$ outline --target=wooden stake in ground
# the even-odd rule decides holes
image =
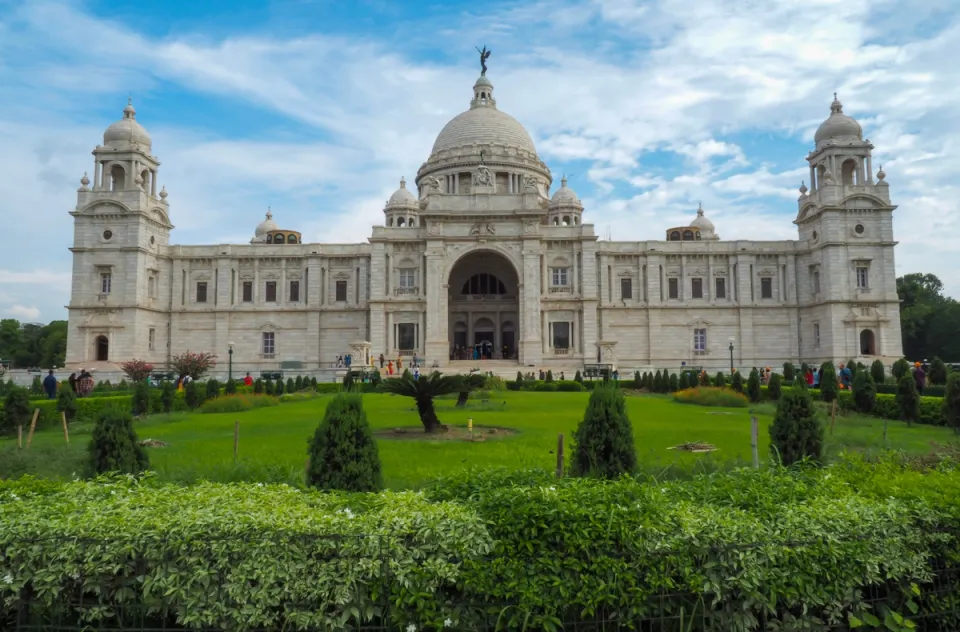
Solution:
[[[30,448],[35,430],[36,425],[40,411],[38,407],[34,412],[31,423],[28,435],[27,444],[27,448]]]
[[[236,462],[238,458],[239,436],[239,421],[235,421],[234,430],[234,434],[233,451],[234,461]]]
[[[17,445],[18,449],[22,449],[23,448],[22,441],[22,436],[23,426],[22,424],[18,424],[17,429]]]
[[[837,401],[836,399],[831,402],[831,417],[830,434],[833,435],[834,428],[835,424],[836,413],[837,407]]]
[[[756,416],[751,416],[751,439],[752,459],[754,470],[759,468],[758,437],[758,420]]]
[[[558,479],[563,477],[564,463],[564,436],[562,433],[558,435],[557,454],[556,476]]]
[[[64,434],[65,442],[69,445],[69,436],[67,422],[65,415],[65,412],[61,411],[62,426]]]

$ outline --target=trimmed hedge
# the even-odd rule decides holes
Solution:
[[[95,396],[76,399],[77,412],[73,422],[90,423],[95,422],[102,410],[109,408],[120,408],[127,412],[131,411],[133,406],[132,395],[112,395],[99,397]],[[31,418],[33,409],[39,409],[40,413],[37,423],[37,430],[61,426],[60,414],[57,409],[57,400],[45,400],[34,400],[30,402]],[[150,388],[150,414],[158,414],[163,412],[160,388]],[[177,393],[174,399],[173,411],[185,410],[185,405],[182,393]]]
[[[947,424],[942,410],[943,402],[942,397],[932,397],[922,396],[920,400],[920,407],[916,422],[920,424],[942,426]],[[901,420],[901,414],[894,395],[878,393],[872,414],[876,417],[894,420]],[[855,412],[856,408],[853,393],[847,389],[838,393],[838,406],[840,410]],[[819,402],[819,389],[808,389],[812,399]],[[769,400],[768,389],[765,385],[761,390],[762,399]]]

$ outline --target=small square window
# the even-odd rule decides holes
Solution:
[[[413,288],[415,285],[415,271],[411,268],[406,268],[399,271],[399,287],[404,288]]]
[[[207,303],[207,282],[197,282],[196,287],[196,303]]]
[[[679,280],[676,278],[668,278],[668,295],[670,299],[679,299]]]
[[[761,299],[772,299],[772,277],[761,277]]]
[[[697,299],[703,299],[703,282],[702,278],[693,278],[691,288],[692,292],[691,294],[692,298]]]
[[[289,282],[289,302],[299,302],[300,298],[300,286],[299,281],[294,280]]]
[[[253,302],[253,281],[244,281],[242,284],[242,302]]]
[[[621,299],[626,300],[632,300],[632,278],[620,278],[621,295]]]
[[[277,283],[274,281],[267,281],[265,287],[265,298],[266,302],[277,302]]]
[[[338,302],[347,302],[347,281],[336,281],[335,290],[335,300]]]
[[[716,286],[715,293],[715,297],[718,299],[726,299],[726,287],[725,278],[715,278],[715,285]]]
[[[567,286],[568,282],[568,272],[567,268],[552,268],[552,286]]]

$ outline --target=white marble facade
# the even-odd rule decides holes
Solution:
[[[139,357],[163,367],[171,355],[187,350],[216,352],[223,361],[232,342],[238,370],[317,369],[343,354],[420,355],[429,365],[448,366],[453,348],[490,340],[496,354],[526,366],[569,368],[600,361],[614,363],[622,370],[690,365],[719,369],[729,367],[731,342],[736,366],[778,365],[785,361],[844,361],[851,357],[899,357],[902,351],[894,266],[893,207],[882,169],[874,176],[870,143],[836,98],[808,156],[810,188],[800,187],[796,241],[723,241],[701,209],[688,227],[667,230],[666,239],[637,242],[599,241],[580,201],[565,182],[550,196],[552,177],[523,126],[497,107],[491,82],[483,74],[474,85],[470,108],[445,125],[410,189],[403,180],[386,205],[384,226],[375,226],[367,244],[301,243],[299,233],[279,228],[269,212],[249,244],[173,245],[167,192],[156,187],[160,162],[151,153],[151,141],[130,104],[94,151],[93,178],[83,177],[76,208],[67,361],[70,367],[108,365]]]

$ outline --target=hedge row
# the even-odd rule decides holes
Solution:
[[[946,419],[942,411],[943,401],[942,397],[932,397],[922,396],[920,400],[920,408],[916,422],[920,424],[942,426],[946,425]],[[893,420],[901,420],[901,414],[894,395],[877,393],[876,401],[872,416]],[[848,390],[838,392],[838,405],[841,410],[848,411],[855,411],[855,406],[852,392]],[[814,400],[820,400],[820,391],[816,389],[809,389],[811,396]],[[761,391],[762,399],[769,399],[767,386],[762,386]]]
[[[928,614],[937,609],[935,587],[945,596],[960,590],[956,578],[941,577],[934,586],[931,572],[952,562],[960,526],[960,472],[944,465],[922,474],[892,462],[873,465],[848,459],[826,469],[743,470],[680,482],[559,480],[540,472],[469,472],[440,482],[423,492],[356,495],[305,492],[284,486],[202,484],[184,487],[124,479],[56,484],[32,481],[0,482],[0,552],[0,615],[0,625],[25,615],[12,597],[24,589],[35,599],[29,614],[39,620],[76,617],[66,604],[81,601],[106,607],[86,610],[83,622],[97,628],[135,621],[138,627],[249,629],[357,628],[412,629],[562,629],[564,624],[601,617],[608,621],[710,616],[711,629],[843,629],[855,620]],[[115,605],[140,603],[157,609],[143,624],[133,608],[126,622],[114,619]],[[173,604],[168,619],[159,617],[161,604]],[[937,629],[959,629],[954,619]]]
[[[93,423],[101,411],[107,408],[119,407],[128,410],[132,410],[132,395],[110,395],[101,397],[93,396],[76,399],[77,413],[72,422]],[[40,409],[37,424],[37,430],[61,426],[61,419],[56,400],[43,399],[30,401],[30,409]],[[161,413],[163,409],[160,399],[160,389],[153,387],[150,391],[150,414]],[[177,393],[174,399],[173,410],[178,411],[187,409],[183,397],[183,393]],[[2,400],[0,401],[0,416],[3,412]]]

